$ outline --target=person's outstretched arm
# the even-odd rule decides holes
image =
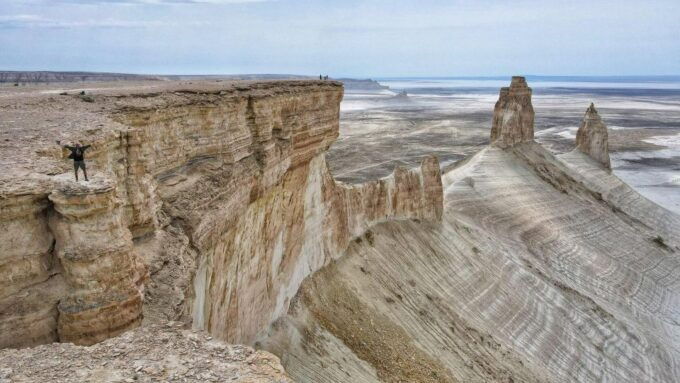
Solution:
[[[83,150],[85,150],[91,147],[91,145],[85,145],[80,148]]]
[[[61,144],[61,141],[60,140],[56,140],[56,143],[62,147],[70,150],[74,150],[76,148],[68,145]]]

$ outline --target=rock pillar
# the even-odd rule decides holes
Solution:
[[[115,186],[105,183],[93,183],[92,187],[66,186],[50,194],[49,198],[54,204],[54,212],[48,222],[56,240],[55,251],[61,262],[65,279],[70,288],[68,295],[58,303],[58,333],[60,341],[86,345],[92,344],[111,337],[140,324],[142,317],[142,307],[141,278],[144,274],[144,269],[138,265],[132,253],[133,246],[131,233],[124,224],[119,203],[115,196]]]
[[[510,87],[503,87],[500,92],[499,99],[495,105],[490,140],[492,145],[500,147],[509,147],[519,143],[533,140],[534,136],[534,110],[531,102],[532,90],[527,85],[525,78],[520,76],[513,76],[511,82]]]
[[[590,107],[587,109],[576,136],[576,145],[577,149],[586,154],[603,165],[607,169],[611,169],[608,147],[608,133],[606,125],[603,122],[593,104],[591,103]]]

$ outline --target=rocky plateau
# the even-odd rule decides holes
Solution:
[[[557,156],[535,142],[532,91],[523,77],[513,77],[509,87],[501,89],[491,125],[490,145],[442,171],[436,156],[425,157],[417,169],[396,168],[390,176],[358,184],[336,182],[326,162],[326,152],[338,136],[343,84],[331,81],[154,82],[90,88],[84,96],[73,88],[0,93],[0,167],[0,381],[67,381],[418,382],[677,382],[680,378],[680,217],[641,196],[610,172],[607,128],[592,104],[585,112],[573,151]],[[87,157],[90,182],[74,182],[67,152],[53,141],[91,143]]]

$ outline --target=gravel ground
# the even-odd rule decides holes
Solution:
[[[89,347],[77,346],[72,344],[58,343],[27,349],[10,349],[0,350],[0,383],[30,382],[224,382],[292,382],[287,376],[277,357],[265,351],[257,351],[245,346],[231,345],[212,339],[208,334],[184,329],[180,322],[168,322],[162,325],[151,325],[127,332],[120,336]]]

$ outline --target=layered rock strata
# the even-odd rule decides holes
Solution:
[[[149,321],[181,319],[231,341],[248,342],[286,310],[302,279],[342,254],[350,240],[374,223],[394,219],[437,219],[441,215],[442,193],[438,162],[433,158],[426,159],[421,170],[396,169],[394,177],[362,185],[336,185],[326,167],[324,154],[338,134],[342,84],[325,81],[284,81],[280,82],[171,84],[117,92],[113,90],[92,94],[93,103],[69,96],[58,98],[36,95],[44,119],[33,125],[36,137],[48,137],[30,145],[16,145],[2,152],[2,165],[14,170],[0,180],[1,225],[0,284],[0,347],[28,346],[58,340],[82,344],[94,343],[138,325],[144,316]],[[64,142],[87,139],[91,182],[74,184],[65,152],[52,143],[54,136],[61,136]],[[21,122],[37,99],[29,98],[14,105],[4,105],[8,116]],[[53,126],[70,126],[70,130],[52,131]]]
[[[607,169],[611,169],[608,144],[608,133],[607,128],[592,103],[586,111],[582,122],[577,132],[576,139],[576,148],[580,151],[588,155]]]
[[[280,184],[266,191],[257,202],[250,205],[234,222],[231,229],[218,239],[213,251],[204,253],[194,286],[195,293],[193,321],[195,327],[205,329],[229,341],[251,343],[261,331],[285,312],[303,280],[317,270],[342,255],[351,240],[376,223],[389,220],[417,219],[435,221],[441,218],[441,180],[438,161],[433,157],[426,158],[419,170],[397,169],[390,177],[362,185],[352,186],[335,183],[328,171],[323,157],[317,157],[285,174]]]
[[[535,142],[523,142],[504,149],[491,144],[443,175],[444,207],[441,224],[385,221],[354,241],[342,258],[305,281],[286,316],[276,322],[262,341],[263,347],[281,356],[288,374],[299,381],[334,382],[418,381],[423,382],[677,382],[680,378],[680,333],[678,329],[680,293],[680,217],[644,198],[579,149],[557,157]]]
[[[0,346],[7,347],[29,346],[54,341],[57,337],[57,302],[64,293],[64,283],[60,265],[54,253],[54,237],[48,226],[48,213],[50,205],[46,191],[41,192],[22,180],[18,180],[5,190],[4,198],[0,198],[0,234],[3,238],[0,242]]]
[[[513,76],[509,87],[501,88],[499,98],[495,105],[490,140],[492,145],[500,147],[508,147],[523,142],[533,141],[534,135],[534,110],[531,102],[532,90],[528,86],[524,77],[518,76]]]
[[[132,254],[133,248],[132,236],[122,219],[121,211],[111,183],[95,183],[87,187],[65,186],[49,194],[54,210],[49,219],[49,226],[54,236],[56,245],[54,251],[60,261],[69,293],[58,302],[58,334],[60,341],[82,344],[92,344],[116,335],[140,324],[142,317],[142,285],[146,270]]]

